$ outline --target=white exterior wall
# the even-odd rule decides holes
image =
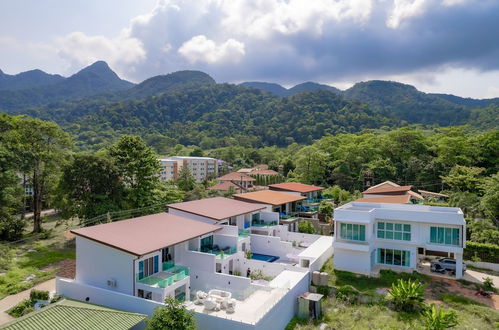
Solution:
[[[333,243],[335,255],[334,260],[335,268],[366,274],[374,269],[374,264],[379,268],[387,268],[404,271],[417,269],[418,248],[424,248],[428,250],[454,253],[458,264],[461,258],[465,244],[465,236],[466,229],[463,215],[461,209],[451,208],[444,208],[415,205],[357,203],[353,202],[335,209],[335,242]],[[411,241],[377,238],[377,221],[405,224],[411,225]],[[460,232],[461,246],[437,244],[430,243],[430,230],[432,226],[438,227],[459,228]],[[376,249],[380,248],[410,251],[410,260],[409,267],[402,266],[378,264]],[[341,239],[340,234],[340,223],[362,224],[366,226],[366,242],[358,242]],[[456,277],[460,277],[459,270]],[[371,257],[374,250],[374,258]]]
[[[287,259],[286,255],[291,252],[291,254],[294,250],[291,242],[287,242],[281,241],[280,237],[272,236],[265,236],[261,235],[251,234],[251,252],[261,254],[276,256],[283,259]]]
[[[76,281],[97,287],[126,294],[133,295],[134,279],[135,274],[133,268],[135,256],[82,237],[76,235]],[[107,286],[107,280],[112,279],[116,281],[116,287]]]

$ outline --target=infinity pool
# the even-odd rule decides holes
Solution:
[[[275,256],[268,255],[262,254],[252,253],[252,259],[269,262],[273,262],[279,259],[279,257]]]

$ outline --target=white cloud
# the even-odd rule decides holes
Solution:
[[[245,48],[244,44],[234,39],[229,39],[218,46],[213,40],[208,39],[203,35],[198,35],[183,43],[178,52],[187,59],[190,63],[203,62],[207,63],[228,62],[238,62],[245,53]]]
[[[403,20],[416,16],[420,15],[424,12],[427,1],[425,0],[394,0],[394,6],[392,11],[386,23],[388,27],[395,29],[399,27]]]
[[[110,66],[121,74],[126,74],[127,71],[133,71],[133,65],[145,59],[146,55],[140,40],[128,36],[125,29],[118,37],[112,38],[107,38],[103,36],[89,36],[81,32],[74,32],[66,36],[57,39],[58,51],[59,55],[68,62],[71,68],[80,68],[99,60],[103,60],[109,63]]]

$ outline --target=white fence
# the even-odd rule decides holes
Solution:
[[[471,266],[479,268],[486,269],[494,271],[499,272],[499,264],[486,262],[476,262],[465,260],[464,263]]]
[[[151,316],[156,308],[163,305],[162,303],[144,299],[129,295],[92,286],[77,282],[73,280],[62,278],[56,278],[56,292],[68,298],[91,303],[110,307],[130,312],[145,314]]]

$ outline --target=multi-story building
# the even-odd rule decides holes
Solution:
[[[297,298],[308,290],[311,272],[319,269],[332,255],[332,237],[290,232],[276,221],[280,216],[261,205],[218,197],[169,205],[169,213],[162,213],[72,230],[76,237],[76,279],[57,278],[56,287],[57,293],[69,298],[133,312],[152,315],[155,308],[162,306],[165,297],[170,296],[185,302],[186,309],[193,310],[199,329],[284,329],[297,310]],[[252,278],[251,274],[262,274],[266,279]],[[273,229],[267,232],[253,231],[264,227]]]
[[[357,202],[351,202],[334,209],[334,264],[336,269],[371,275],[377,274],[380,269],[390,269],[398,271],[408,271],[419,270],[423,259],[427,256],[447,256],[456,260],[456,279],[463,276],[463,250],[465,242],[466,225],[462,211],[458,208],[438,207],[419,205]]]
[[[177,179],[179,173],[183,166],[187,166],[193,176],[196,180],[196,182],[200,182],[208,178],[215,178],[218,174],[218,163],[217,159],[206,157],[175,156],[172,156],[168,158],[159,159],[162,168],[160,174],[160,179],[163,181],[173,181]]]

